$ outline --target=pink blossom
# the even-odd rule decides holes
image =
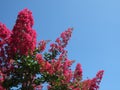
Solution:
[[[61,33],[60,37],[57,38],[55,42],[57,43],[53,43],[50,45],[51,49],[49,51],[51,52],[55,50],[57,50],[59,52],[64,53],[65,50],[64,49],[68,43],[69,40],[71,36],[73,28],[67,28],[69,29]]]
[[[16,23],[12,31],[11,40],[11,42],[9,44],[12,51],[12,54],[17,53],[21,54],[22,55],[27,55],[29,52],[31,55],[34,50],[36,46],[36,33],[32,28],[34,21],[33,22],[32,12],[27,9],[25,9],[20,12],[19,13],[17,18]]]
[[[38,45],[38,49],[41,53],[42,52],[45,50],[46,46],[46,44],[51,40],[41,40]]]
[[[85,90],[87,89],[92,90],[98,90],[99,89],[99,85],[103,75],[104,71],[102,70],[100,70],[96,75],[96,77],[92,79],[84,80],[83,82],[82,89]]]
[[[11,32],[8,28],[7,30],[7,28],[4,24],[0,23],[0,38],[3,39],[4,39],[10,36]]]
[[[82,78],[82,70],[81,65],[82,64],[78,63],[74,72],[74,79],[77,79],[79,82]]]
[[[41,66],[42,62],[44,62],[42,58],[42,55],[40,54],[36,54],[36,59]]]
[[[69,70],[65,70],[63,73],[64,77],[64,79],[63,83],[69,83],[72,78],[73,74],[71,70],[67,69]]]

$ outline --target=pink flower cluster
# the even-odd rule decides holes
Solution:
[[[0,74],[3,75],[5,75],[2,73],[5,73],[9,72],[10,69],[12,69],[12,67],[10,63],[9,64],[10,60],[8,54],[8,44],[10,40],[11,35],[11,31],[9,29],[8,30],[4,24],[0,23]],[[4,78],[3,76],[2,79]]]
[[[67,28],[69,29],[61,33],[60,38],[57,38],[56,41],[60,47],[61,46],[63,48],[67,46],[65,45],[67,45],[72,33],[73,29],[74,28]]]
[[[47,43],[51,41],[49,40],[41,40],[38,44],[38,50],[39,52],[43,52],[45,50],[46,46]]]
[[[5,46],[7,47],[5,48],[9,57],[13,56],[14,54],[27,55],[29,53],[31,53],[32,55],[32,53],[36,47],[36,31],[32,29],[32,27],[34,23],[32,15],[32,12],[27,9],[22,10],[24,11],[19,12],[16,22],[16,23],[12,31],[12,33],[9,29],[8,30],[4,24],[0,23],[0,43],[1,53],[2,51],[2,46],[4,45],[8,45],[9,46]]]
[[[3,49],[3,47],[6,43],[7,44],[9,38],[11,34],[11,31],[7,28],[6,27],[4,24],[0,23],[0,51],[4,50]],[[0,55],[2,54],[1,52]]]
[[[74,72],[74,80],[78,80],[78,81],[82,80],[82,70],[81,65],[82,64],[78,63]]]
[[[45,81],[43,81],[48,83],[48,90],[93,90],[97,90],[99,89],[99,85],[101,81],[103,74],[104,71],[102,70],[97,73],[95,78],[92,79],[82,80],[82,76],[83,76],[82,72],[82,68],[80,63],[78,63],[74,71],[70,70],[72,69],[70,68],[74,61],[67,58],[67,51],[64,49],[68,43],[68,42],[70,39],[73,29],[74,28],[69,28],[65,31],[56,39],[55,43],[51,43],[49,51],[48,56],[56,54],[55,55],[55,56],[51,58],[49,56],[50,60],[46,60],[44,54],[41,53],[46,49],[46,44],[50,41],[48,40],[42,40],[38,43],[38,47],[36,44],[36,33],[34,29],[32,29],[32,27],[34,23],[33,19],[32,12],[27,9],[23,9],[25,10],[20,11],[17,18],[15,25],[12,31],[8,30],[4,24],[0,23],[0,90],[5,90],[2,85],[6,78],[11,78],[11,73],[15,73],[17,69],[14,68],[21,67],[22,67],[21,63],[23,63],[22,60],[20,62],[19,59],[20,57],[25,56],[27,57],[22,58],[24,62],[25,64],[26,62],[28,63],[24,66],[28,68],[26,69],[25,67],[25,71],[22,75],[24,76],[21,78],[27,77],[24,75],[30,75],[28,82],[24,82],[23,85],[23,86],[32,85],[35,90],[39,88],[39,90],[42,90],[42,83],[39,84],[41,85],[34,84],[35,76],[34,72],[38,72],[36,74],[39,72],[41,74],[45,77],[47,76],[52,77],[54,76],[58,78],[47,78],[49,79]],[[16,56],[17,55],[19,56],[18,61],[14,59]],[[34,65],[38,65],[38,69],[35,68]],[[34,71],[32,72],[31,67],[32,67]],[[25,60],[29,60],[29,62],[28,62]],[[30,69],[31,71],[26,71]],[[57,53],[57,57],[56,55]],[[32,57],[32,61],[31,59]],[[18,64],[19,62],[19,66]]]
[[[12,53],[18,53],[22,55],[27,55],[28,53],[29,50],[29,53],[32,53],[34,50],[36,46],[36,34],[35,30],[32,29],[32,27],[34,23],[32,15],[32,12],[27,9],[22,10],[24,11],[19,12],[16,22],[16,23],[12,31],[10,46],[10,47],[12,51]]]
[[[58,77],[62,79],[59,82],[59,83],[55,81],[51,82],[52,85],[56,86],[56,84],[61,87],[60,85],[66,85],[67,83],[67,87],[71,90],[97,90],[99,89],[99,85],[102,78],[103,74],[104,71],[102,70],[97,73],[95,78],[91,79],[88,79],[83,81],[82,78],[82,68],[80,63],[78,63],[74,72],[70,69],[71,66],[74,61],[68,59],[67,54],[66,56],[67,52],[65,52],[64,48],[60,50],[58,50],[58,47],[61,47],[61,43],[60,45],[61,41],[59,44],[53,44],[51,45],[56,45],[53,50],[57,49],[59,52],[63,52],[65,53],[61,53],[58,57],[59,58],[52,59],[51,62],[44,60],[44,59],[41,54],[37,54],[36,56],[36,60],[37,60],[41,67],[40,68],[40,72],[46,72],[47,74],[59,76]],[[48,87],[48,90],[50,90],[54,89],[50,84]],[[42,90],[41,88],[40,90]],[[52,47],[53,49],[53,46]]]
[[[60,38],[59,36],[56,40],[56,43],[53,43],[49,46],[51,46],[50,52],[54,51],[55,50],[56,50],[63,53],[66,51],[64,49],[68,43],[69,40],[71,36],[73,29],[74,28],[68,28],[68,30],[66,30],[66,31],[61,33]]]
[[[98,90],[99,89],[99,85],[101,81],[104,71],[102,70],[100,70],[96,75],[96,77],[92,79],[90,79],[83,81],[82,86],[82,90],[88,90],[86,89],[91,90]]]
[[[5,25],[1,23],[0,24],[0,38],[4,40],[4,39],[8,38],[11,32],[9,29],[7,29]]]
[[[32,27],[34,23],[32,15],[32,12],[27,9],[25,9],[20,12],[19,13],[18,17],[17,18],[16,23],[12,31],[9,30],[4,24],[0,23],[0,69],[1,73],[5,75],[9,75],[10,73],[10,71],[12,71],[14,67],[13,66],[11,62],[11,58],[12,60],[15,56],[16,55],[20,55],[18,56],[24,55],[28,55],[29,53],[32,54],[36,47],[36,31],[32,29]],[[1,88],[1,85],[0,87]],[[3,89],[0,89],[1,90]]]

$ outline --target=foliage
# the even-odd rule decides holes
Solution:
[[[13,87],[17,87],[22,90],[42,90],[43,84],[46,83],[48,84],[47,88],[49,89],[47,90],[97,90],[99,89],[99,85],[104,71],[100,70],[93,79],[82,80],[82,70],[81,65],[79,62],[76,67],[76,68],[73,72],[70,67],[74,61],[73,60],[69,60],[67,56],[67,52],[65,49],[66,45],[67,45],[72,33],[73,29],[69,28],[65,31],[56,39],[55,43],[50,44],[50,48],[47,53],[44,51],[48,42],[51,42],[48,40],[41,40],[36,46],[36,33],[34,29],[32,27],[34,23],[31,10],[25,9],[21,11],[20,11],[17,18],[16,23],[14,26],[13,30],[10,31],[4,24],[0,23],[0,90],[8,90],[12,88]]]

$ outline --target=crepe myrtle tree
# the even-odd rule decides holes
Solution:
[[[13,87],[18,87],[18,90],[42,90],[44,83],[47,83],[47,90],[97,90],[99,89],[99,85],[101,81],[103,74],[103,70],[98,71],[98,72],[94,78],[90,79],[83,80],[82,77],[82,70],[81,65],[79,62],[76,66],[75,70],[73,72],[71,69],[71,65],[72,65],[74,61],[69,59],[67,56],[67,50],[65,50],[66,45],[67,45],[72,33],[73,29],[74,28],[69,28],[63,32],[61,34],[56,40],[55,42],[50,44],[50,48],[47,52],[43,50],[47,49],[46,48],[46,44],[51,41],[49,40],[40,40],[37,45],[36,38],[36,32],[32,27],[34,23],[32,13],[29,9],[25,9],[21,11],[20,11],[17,17],[16,23],[15,24],[12,30],[8,29],[5,24],[1,23],[0,24],[0,90],[9,90]]]

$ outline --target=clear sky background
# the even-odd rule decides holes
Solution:
[[[26,8],[30,9],[33,13],[34,18],[35,20],[34,29],[36,29],[38,36],[38,40],[45,39],[55,40],[58,35],[69,27],[73,27],[74,31],[71,39],[67,48],[69,52],[68,53],[69,58],[72,59],[76,60],[76,62],[72,67],[73,70],[75,66],[79,61],[82,64],[84,79],[88,77],[90,78],[94,77],[98,70],[102,69],[106,70],[102,81],[100,86],[100,90],[120,90],[120,69],[119,71],[120,65],[120,0],[1,0],[0,3],[0,22],[6,24],[8,28],[12,29],[16,19],[18,12],[23,9]]]

